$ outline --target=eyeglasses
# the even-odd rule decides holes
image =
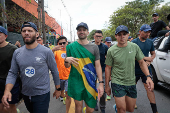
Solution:
[[[66,43],[67,42],[62,42],[58,44],[61,45],[63,44],[64,46]]]

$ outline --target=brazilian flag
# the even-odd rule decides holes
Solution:
[[[76,41],[70,44],[66,47],[67,57],[72,57],[77,58],[80,60],[78,61],[79,65],[78,66],[72,65],[71,64],[71,69],[68,81],[68,95],[78,101],[84,100],[87,105],[91,108],[95,108],[96,104],[97,94],[98,96],[97,90],[95,85],[97,77],[97,75],[94,66],[95,60],[95,56],[91,53],[85,48]]]

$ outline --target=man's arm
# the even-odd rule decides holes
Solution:
[[[167,25],[166,28],[165,26],[166,30],[170,30],[170,29]]]
[[[141,69],[143,73],[147,76],[148,75],[150,75],[148,68],[144,60],[142,59],[138,61]],[[147,77],[147,81],[146,82],[148,86],[148,88],[151,90],[149,91],[153,91],[154,87],[154,84],[151,78],[149,77]]]
[[[72,65],[70,64],[73,64],[77,66],[79,65],[78,60],[79,62],[79,59],[72,57],[66,57],[64,61],[64,64],[66,68],[68,68]]]
[[[103,81],[102,74],[102,68],[101,67],[100,60],[96,60],[95,63],[95,67],[96,71],[99,81]],[[104,90],[103,83],[99,83],[98,92],[100,96],[101,98],[104,92]]]
[[[149,57],[144,57],[144,60],[151,62],[152,62],[155,57],[156,56],[155,51],[151,51],[150,54],[151,52],[151,56]]]
[[[111,74],[111,69],[112,67],[108,65],[106,65],[105,72],[105,93],[106,91],[107,95],[111,95],[111,90],[109,84],[109,82]]]
[[[7,100],[10,101],[11,101],[12,95],[10,91],[11,91],[14,85],[12,84],[6,84],[6,85],[3,97],[2,98],[2,102],[5,107],[9,108],[9,102],[8,104]]]

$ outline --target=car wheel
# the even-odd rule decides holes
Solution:
[[[155,90],[157,87],[158,80],[157,77],[155,70],[151,65],[152,74],[154,85]]]

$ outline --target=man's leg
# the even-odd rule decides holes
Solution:
[[[83,100],[79,101],[78,100],[74,100],[75,104],[75,113],[82,113],[83,104]],[[86,110],[87,112],[87,107]]]
[[[71,97],[69,97],[67,93],[68,89],[68,80],[65,80],[65,89],[66,101],[66,113],[70,112],[69,111],[70,106],[71,102]]]
[[[157,108],[156,104],[154,91],[150,91],[148,88],[147,84],[146,83],[147,78],[144,74],[144,76],[142,76],[142,81],[144,85],[145,89],[147,93],[148,98],[150,102],[150,103],[153,113],[157,113]],[[151,72],[150,71],[150,73],[151,73]]]
[[[23,95],[23,99],[26,107],[29,112],[32,113],[33,113],[33,107],[30,99],[29,96]]]
[[[86,109],[86,113],[93,113],[94,109],[95,108],[91,108],[88,106],[87,105],[85,102]]]
[[[69,110],[71,103],[71,97],[68,96],[67,92],[65,92],[66,94],[66,113],[70,112],[69,111]]]
[[[104,92],[101,98],[100,99],[100,108],[101,110],[105,110],[106,102],[105,103],[106,99],[106,95],[105,90],[104,91]],[[102,75],[103,81],[105,82],[105,72],[103,72]],[[105,83],[104,84],[104,89],[105,89]]]
[[[150,91],[148,88],[147,84],[144,83],[144,86],[146,90],[148,98],[150,102],[153,113],[157,113],[158,112],[157,109],[155,98],[155,96],[154,91]]]
[[[49,104],[50,100],[50,92],[47,93],[42,95],[32,96],[31,99],[32,104],[33,108],[33,113],[48,113]]]
[[[134,112],[135,104],[136,102],[136,98],[132,98],[127,96],[125,97],[126,105],[126,111],[130,112]]]

